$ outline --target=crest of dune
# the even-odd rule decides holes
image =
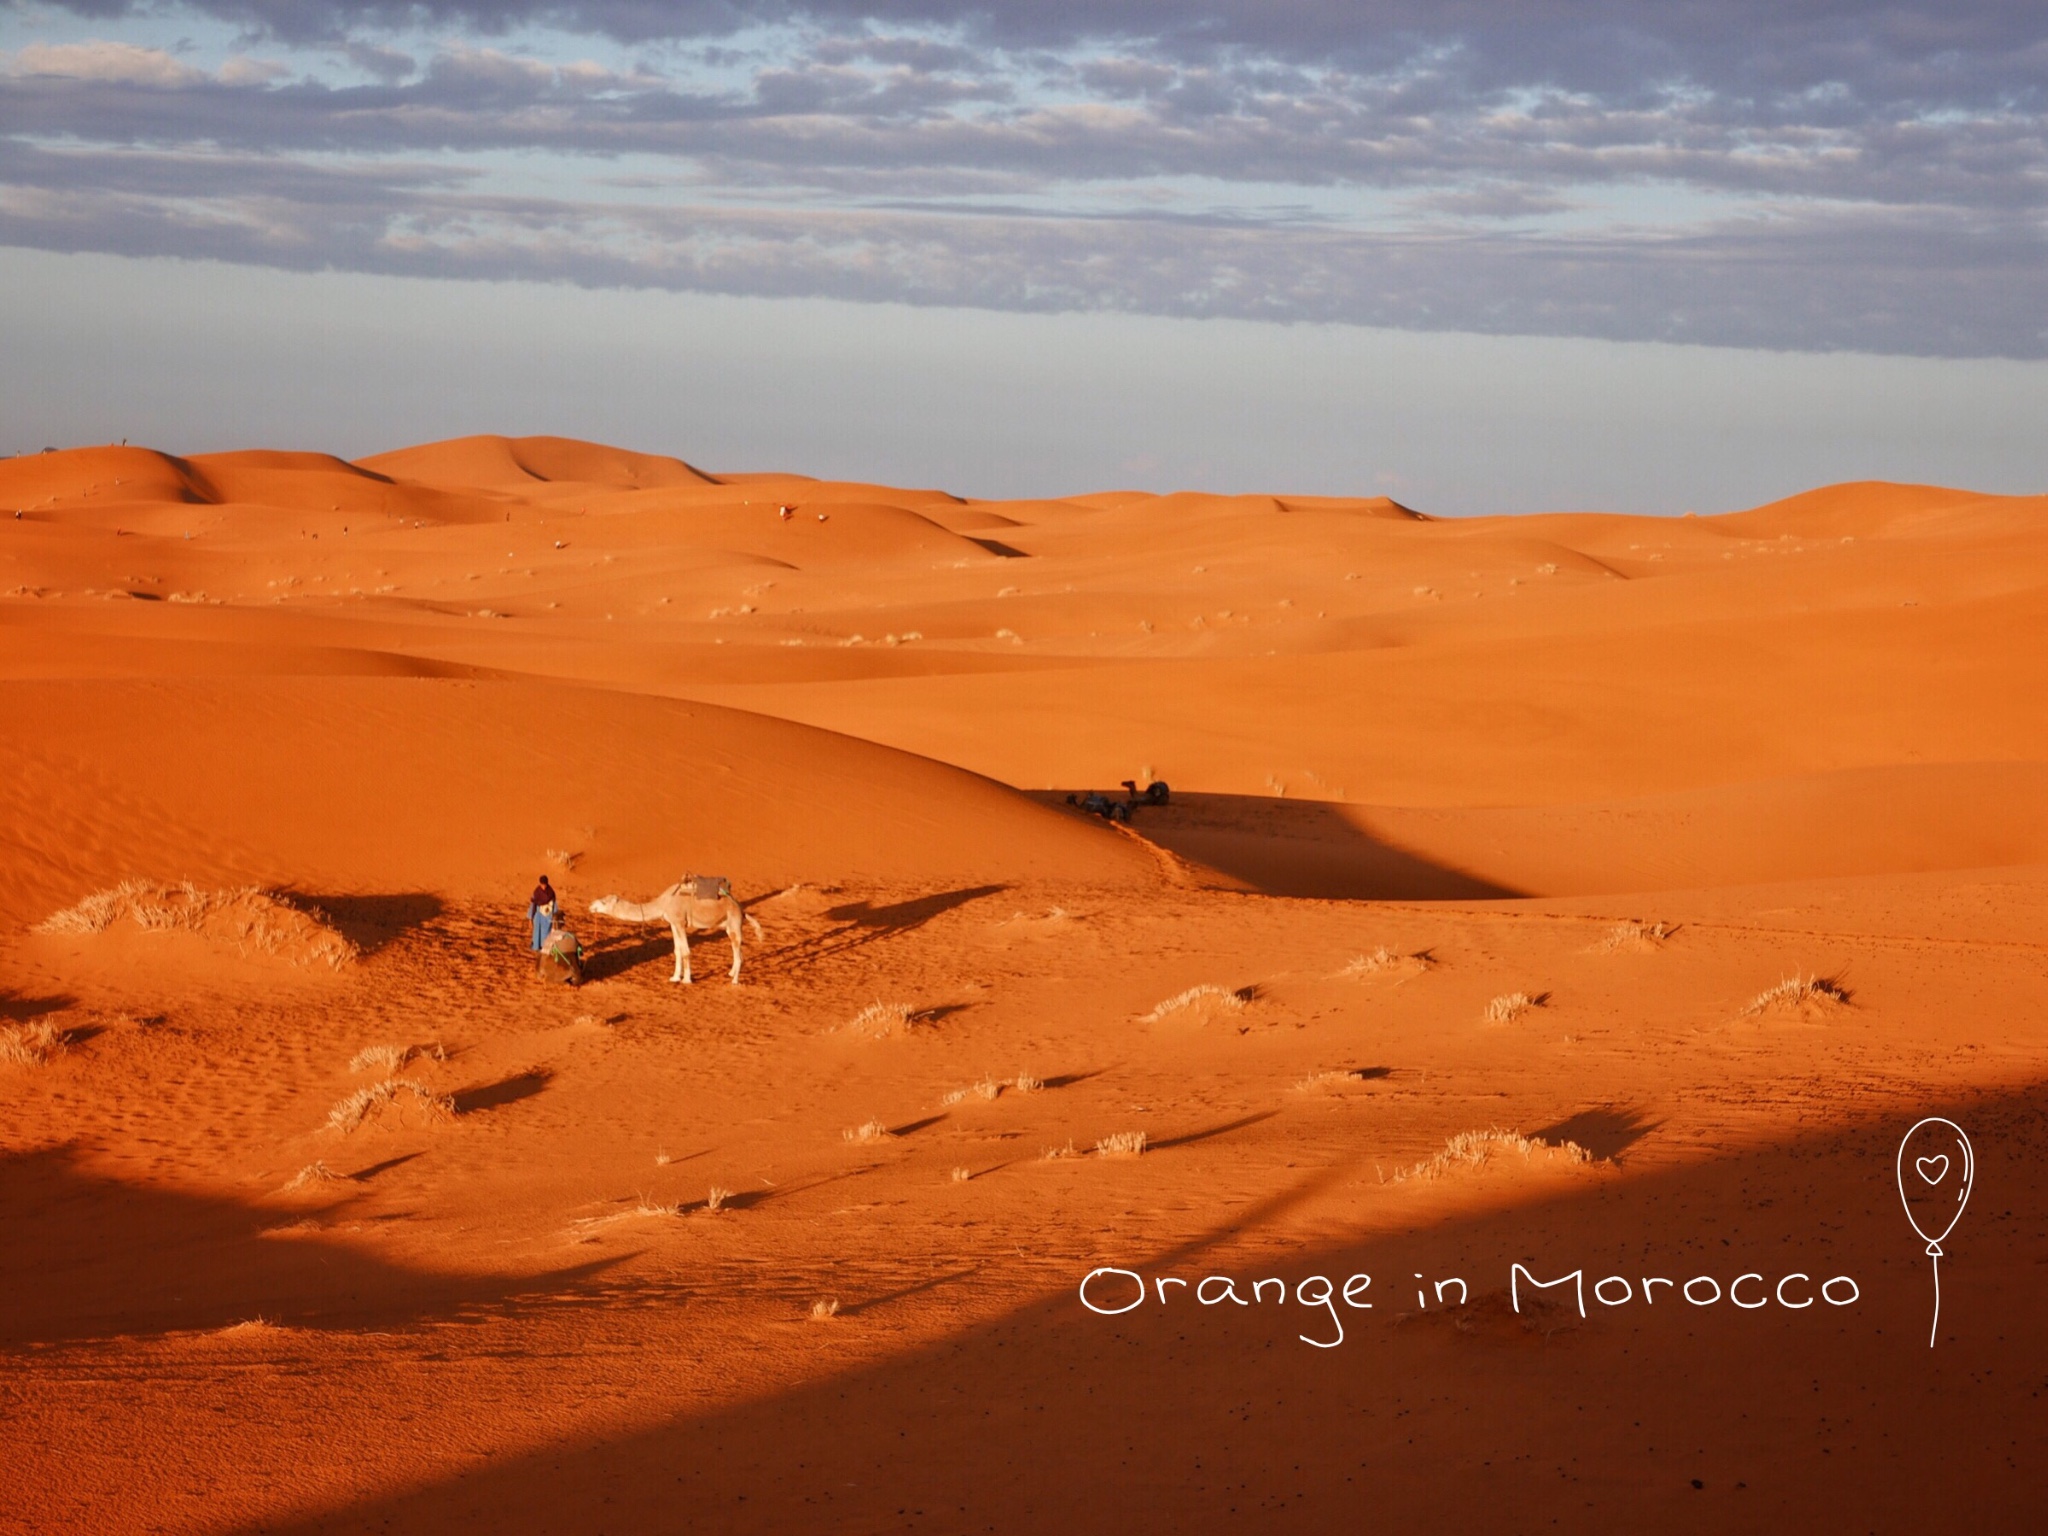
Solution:
[[[623,489],[714,485],[713,479],[677,458],[646,454],[568,438],[541,436],[515,438],[478,434],[379,454],[357,461],[361,467],[393,478],[450,486],[515,486],[543,482],[569,482]]]

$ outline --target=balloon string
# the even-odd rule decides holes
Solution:
[[[1938,1332],[1940,1305],[1939,1264],[1940,1249],[1935,1245],[1930,1245],[1931,1263],[1934,1287],[1934,1308],[1933,1323],[1931,1327],[1929,1345],[1930,1349],[1934,1347]]]

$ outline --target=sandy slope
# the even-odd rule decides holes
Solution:
[[[82,449],[0,464],[0,1057],[0,1467],[0,1530],[1332,1530],[1374,1515],[1418,1530],[1817,1530],[2031,1528],[2043,1455],[2048,849],[2048,503],[1924,487],[1843,485],[1722,518],[1429,518],[1385,500],[1118,493],[1019,503],[692,465],[568,439],[479,437],[374,456]],[[1939,1112],[1976,1138],[1976,1191],[1943,1261],[1942,1335],[1927,1349],[1931,1275],[1891,1187],[1899,1132]],[[727,874],[765,928],[731,989],[723,935],[699,941],[696,987],[671,987],[668,935],[584,912],[606,890],[646,894],[689,869]],[[1551,1275],[1855,1277],[1854,1306],[1536,1303],[1506,1290],[1515,1260]],[[592,972],[580,992],[534,981],[521,934],[525,890],[544,867],[570,899]],[[1205,1307],[1171,1283],[1114,1319],[1078,1304],[1080,1277],[1111,1263],[1153,1280],[1284,1277],[1293,1301]],[[1069,810],[1065,793],[1161,776],[1176,798],[1117,829]],[[1302,1305],[1303,1277],[1371,1273],[1370,1309]],[[1494,1127],[1540,1141],[1440,1162],[1452,1138]],[[348,1131],[329,1112],[388,1078],[405,1086]],[[134,879],[109,921],[45,918]],[[1142,1157],[1092,1150],[1143,1131]]]

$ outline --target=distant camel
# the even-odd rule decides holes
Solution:
[[[732,953],[730,981],[737,986],[741,968],[741,923],[751,926],[757,939],[764,936],[758,921],[746,914],[724,878],[687,876],[648,901],[640,904],[611,894],[592,901],[591,912],[629,922],[667,922],[674,940],[675,968],[671,983],[691,984],[689,932],[725,931]]]

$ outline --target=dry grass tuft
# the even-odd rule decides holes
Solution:
[[[1029,1073],[1020,1073],[1013,1081],[1012,1085],[1018,1093],[1030,1093],[1042,1090],[1045,1086],[1043,1080]]]
[[[381,1071],[389,1075],[414,1060],[446,1061],[447,1055],[445,1048],[438,1043],[421,1046],[404,1046],[380,1045],[363,1048],[350,1062],[348,1068],[351,1073]]]
[[[35,931],[50,934],[96,935],[125,918],[147,931],[189,931],[241,949],[285,958],[300,966],[321,961],[336,969],[358,957],[357,947],[332,927],[324,913],[283,893],[250,886],[221,891],[203,891],[188,881],[172,886],[132,878],[111,889],[97,892],[35,925]]]
[[[989,1102],[997,1099],[1008,1085],[1002,1081],[987,1076],[968,1087],[952,1090],[942,1096],[941,1103],[943,1107],[950,1107],[963,1101],[972,1095]]]
[[[856,1127],[847,1129],[843,1132],[844,1140],[858,1144],[870,1144],[883,1142],[892,1138],[893,1134],[885,1124],[877,1120],[871,1120]]]
[[[416,1114],[427,1123],[438,1123],[452,1118],[455,1109],[452,1098],[436,1094],[416,1080],[391,1078],[358,1090],[335,1105],[329,1112],[328,1127],[347,1135],[372,1119],[379,1118],[388,1109],[402,1121],[408,1112]]]
[[[1496,997],[1488,1004],[1483,1016],[1485,1023],[1496,1025],[1507,1024],[1529,1011],[1541,1005],[1541,999],[1518,991]]]
[[[840,1302],[835,1298],[822,1298],[813,1302],[809,1311],[809,1318],[814,1321],[826,1321],[836,1318],[840,1310]]]
[[[271,1319],[259,1315],[213,1330],[213,1336],[219,1338],[252,1338],[285,1331],[281,1326]]]
[[[1787,1015],[1809,1018],[1828,1016],[1848,1004],[1849,992],[1833,979],[1817,976],[1805,977],[1796,974],[1759,993],[1744,1010],[1744,1016]]]
[[[566,872],[573,871],[581,856],[580,852],[567,850],[547,849],[546,854],[547,861]]]
[[[1240,1011],[1247,1005],[1249,989],[1230,990],[1213,984],[1200,984],[1160,1003],[1142,1018],[1141,1022],[1159,1022],[1179,1014]]]
[[[1048,1148],[1043,1153],[1043,1160],[1058,1160],[1080,1156],[1070,1138],[1063,1146]]]
[[[1313,1073],[1295,1083],[1295,1091],[1311,1092],[1340,1086],[1360,1080],[1363,1075],[1356,1069],[1331,1069]]]
[[[575,1219],[571,1224],[572,1229],[580,1230],[607,1226],[619,1222],[650,1218],[681,1218],[686,1214],[683,1204],[659,1202],[643,1192],[631,1208],[602,1215]]]
[[[727,1201],[731,1199],[735,1192],[721,1186],[714,1185],[709,1188],[705,1209],[713,1214],[723,1212]]]
[[[951,1182],[957,1183],[970,1181],[972,1177],[971,1170],[963,1166],[956,1166],[951,1170],[950,1177]]]
[[[41,1066],[66,1048],[68,1033],[46,1020],[0,1028],[0,1063],[27,1066]]]
[[[1516,1153],[1526,1162],[1541,1152],[1570,1163],[1591,1163],[1593,1155],[1574,1142],[1550,1143],[1522,1136],[1516,1131],[1493,1127],[1486,1130],[1462,1132],[1449,1139],[1444,1148],[1432,1157],[1394,1176],[1393,1183],[1411,1179],[1432,1180],[1462,1168],[1480,1168],[1499,1155]]]
[[[873,1038],[877,1038],[909,1032],[917,1020],[917,1013],[907,1005],[900,1003],[888,1003],[877,1001],[866,1006],[842,1027],[845,1031]]]
[[[336,1173],[321,1160],[302,1167],[283,1187],[287,1192],[313,1188],[329,1183],[346,1181],[346,1176]]]
[[[388,1074],[394,1073],[410,1059],[411,1049],[390,1045],[380,1045],[362,1048],[350,1061],[348,1070],[352,1073],[380,1070]]]
[[[1627,921],[1613,926],[1594,947],[1595,953],[1609,953],[1623,951],[1648,952],[1660,948],[1670,935],[1670,931],[1663,922],[1646,923],[1639,921]]]
[[[1416,975],[1428,969],[1432,962],[1426,952],[1396,952],[1383,945],[1369,953],[1355,956],[1336,975],[1338,979],[1360,979],[1371,976]]]
[[[1136,1157],[1142,1155],[1146,1149],[1147,1138],[1143,1131],[1125,1131],[1112,1134],[1097,1141],[1094,1150],[1096,1155],[1104,1157]]]

